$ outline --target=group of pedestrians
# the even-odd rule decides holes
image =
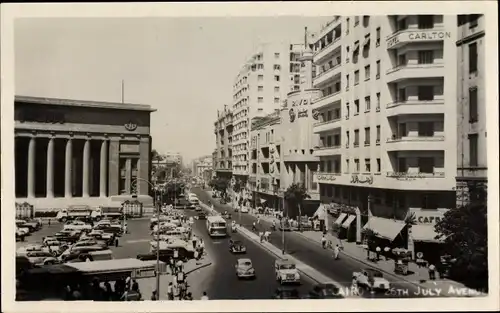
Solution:
[[[113,287],[109,281],[104,281],[102,284],[98,279],[94,279],[89,283],[81,284],[79,283],[71,285],[67,285],[65,289],[65,300],[72,301],[88,300],[97,301],[139,301],[143,299],[139,287],[139,285],[135,279],[131,279],[131,277],[127,277],[126,279],[120,279],[116,280]]]
[[[321,240],[321,244],[324,250],[325,249],[332,249],[333,251],[333,257],[336,261],[337,260],[339,259],[340,251],[343,248],[338,244],[337,243],[334,247],[331,240],[327,240],[326,238],[326,234],[324,233],[322,236]]]

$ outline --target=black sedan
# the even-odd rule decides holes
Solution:
[[[199,213],[198,214],[198,219],[201,220],[206,220],[207,217],[206,214],[207,213],[201,212]]]
[[[319,284],[313,287],[313,288],[309,293],[309,298],[312,299],[340,299],[344,298],[341,293],[342,293],[339,288],[332,284],[328,283],[323,283],[325,284]]]
[[[300,297],[299,293],[297,289],[293,289],[281,287],[275,290],[274,299],[300,299]]]
[[[229,251],[232,253],[246,253],[246,248],[241,241],[237,240],[234,240],[230,239],[229,242]]]

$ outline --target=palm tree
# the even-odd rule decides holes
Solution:
[[[375,231],[369,228],[364,228],[362,231],[363,234],[367,242],[367,259],[370,259],[370,248],[373,244],[375,240],[375,239],[378,235],[379,234]]]
[[[411,212],[411,213],[407,215],[404,221],[405,225],[406,225],[407,237],[407,244],[409,247],[410,238],[410,234],[412,226],[417,224],[416,216],[414,212]]]
[[[285,192],[285,193],[284,197],[288,204],[292,206],[296,206],[298,208],[299,214],[299,232],[301,228],[301,223],[300,219],[301,215],[302,217],[301,210],[303,204],[303,200],[310,199],[310,196],[307,192],[307,190],[303,184],[299,184],[295,183],[291,185],[290,185]]]

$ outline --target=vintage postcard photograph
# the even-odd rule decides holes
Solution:
[[[2,181],[2,309],[6,312],[182,312],[361,311],[474,310],[499,308],[498,117],[498,19],[496,2],[338,2],[193,3],[23,4],[2,5],[1,167]]]

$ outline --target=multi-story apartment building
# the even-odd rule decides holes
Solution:
[[[246,183],[249,172],[248,154],[250,135],[251,119],[256,116],[261,116],[271,113],[279,107],[288,92],[299,88],[300,78],[300,63],[298,59],[302,45],[298,45],[286,43],[267,43],[259,46],[252,54],[236,76],[233,87],[233,116],[234,120],[233,145],[233,176]]]
[[[483,184],[487,182],[487,141],[485,89],[484,77],[485,73],[485,22],[484,15],[459,15],[458,20],[457,44],[458,70],[458,93],[457,102],[458,113],[457,130],[458,148],[457,161],[458,165],[457,172],[457,206],[466,204],[469,199],[469,184]]]
[[[232,174],[232,156],[233,150],[232,146],[233,134],[233,114],[226,104],[223,109],[224,110],[217,111],[217,119],[214,123],[214,131],[216,138],[216,144],[215,157],[213,165],[217,177],[231,178]]]
[[[320,172],[317,176],[322,199],[338,204],[344,212],[335,223],[347,231],[348,238],[361,241],[361,226],[371,229],[392,242],[398,238],[406,242],[403,230],[407,216],[415,216],[417,223],[408,234],[416,241],[433,240],[432,223],[441,218],[446,210],[455,206],[456,140],[456,94],[457,90],[456,15],[396,15],[392,16],[353,16],[337,17],[316,36],[314,62],[318,70],[312,85],[322,90],[323,96],[315,101],[313,107],[321,114],[313,132],[320,135],[321,147],[314,152],[320,159]]]
[[[280,109],[276,109],[275,112],[266,116],[253,118],[251,127],[250,156],[249,162],[250,170],[248,181],[248,186],[252,196],[253,206],[265,201],[269,207],[280,208],[279,196],[280,180],[280,173],[282,168],[281,151],[281,135],[279,134],[281,118],[280,115]]]
[[[208,182],[212,176],[213,165],[212,160],[212,155],[208,155],[210,156],[203,156],[194,160],[193,163],[193,176],[202,178],[207,182]]]

